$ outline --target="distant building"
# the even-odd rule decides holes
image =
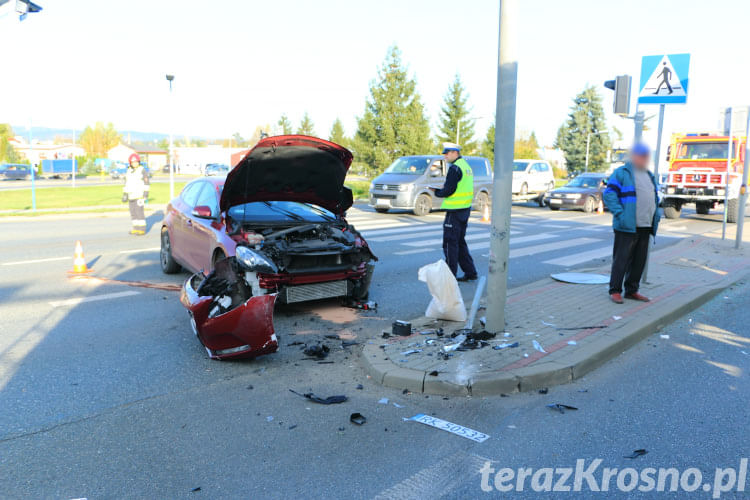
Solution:
[[[80,145],[66,144],[55,144],[51,142],[46,142],[33,141],[30,145],[23,137],[17,136],[8,141],[15,151],[22,155],[34,165],[38,165],[43,159],[67,159],[86,155],[84,150]]]
[[[555,167],[563,171],[567,171],[567,166],[563,150],[558,149],[542,147],[542,148],[537,149],[540,159],[545,160]]]
[[[135,150],[141,158],[141,161],[146,163],[152,172],[161,171],[168,163],[168,152],[155,147],[149,148],[136,147]]]
[[[136,152],[134,148],[121,143],[111,149],[107,153],[107,158],[113,161],[117,162],[128,163],[129,157]]]
[[[228,148],[218,145],[210,145],[203,147],[174,147],[174,160],[177,172],[185,174],[199,174],[203,173],[207,164],[217,163],[232,166],[232,155],[245,150],[245,148]]]

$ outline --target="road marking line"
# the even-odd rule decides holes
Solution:
[[[592,260],[598,258],[610,256],[612,255],[612,246],[607,246],[580,253],[545,261],[543,263],[548,264],[562,266],[571,266]]]
[[[73,298],[59,301],[54,301],[48,303],[53,307],[73,306],[81,303],[105,300],[141,294],[137,291],[124,291],[126,292],[121,292]]]
[[[3,266],[8,266],[19,265],[40,263],[47,262],[59,261],[72,259],[71,255],[70,256],[62,257],[48,258],[19,261],[2,263]]]
[[[418,242],[408,242],[402,244],[404,245],[414,247],[423,247],[435,245],[442,244],[442,238],[433,238],[435,239],[426,240]],[[489,238],[490,236],[489,232],[483,232],[480,234],[471,234],[466,236],[464,240],[469,241]],[[511,231],[511,235],[515,233],[514,231]]]
[[[394,252],[394,255],[407,255],[421,253],[426,253],[441,250],[443,249],[433,248],[418,248],[420,249],[415,249],[404,251]]]
[[[577,239],[566,240],[544,244],[514,249],[510,250],[510,258],[514,258],[528,256],[551,251],[597,242],[600,242],[600,240],[589,238],[575,238]]]
[[[373,239],[373,237],[377,237],[381,235],[385,235],[405,233],[419,231],[427,231],[432,230],[441,229],[441,226],[436,224],[430,224],[430,225],[402,227],[391,229],[383,229],[368,231],[362,231],[363,235],[369,239]]]
[[[438,226],[434,226],[426,230],[412,231],[411,234],[402,235],[402,234],[376,237],[374,238],[367,236],[367,241],[381,242],[405,240],[441,235],[440,239],[427,240],[433,242],[433,244],[442,243],[442,227]],[[489,237],[489,231],[485,228],[472,228],[466,232],[473,235],[475,235],[480,232],[485,236]],[[403,243],[410,246],[424,246],[423,244],[407,243]],[[477,239],[476,237],[472,239]]]
[[[158,251],[162,248],[158,247],[152,247],[151,248],[124,250],[117,252],[121,254],[137,253],[141,252]]]

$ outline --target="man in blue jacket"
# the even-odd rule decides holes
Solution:
[[[625,290],[625,298],[647,302],[651,300],[638,292],[640,281],[646,262],[650,235],[656,235],[659,219],[657,184],[653,174],[648,170],[650,159],[650,149],[644,143],[636,143],[631,149],[630,160],[623,166],[615,170],[609,179],[603,195],[604,202],[613,216],[614,241],[613,258],[609,289],[610,298],[614,303],[623,304],[623,279]]]

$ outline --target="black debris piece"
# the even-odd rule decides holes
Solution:
[[[438,376],[438,373],[440,373],[436,370],[430,371],[428,375],[433,376]]]
[[[502,393],[499,395],[502,397],[509,397],[508,394]]]
[[[468,335],[473,332],[469,329],[467,329],[463,328],[465,329],[460,329],[453,332],[450,336],[451,338],[455,338],[461,335]]]
[[[649,452],[645,449],[635,449],[632,454],[624,456],[624,458],[633,459],[646,454]]]
[[[443,328],[439,328],[435,329],[430,329],[422,330],[418,333],[421,335],[435,335],[439,337],[444,335],[444,331]]]
[[[324,337],[328,339],[338,340],[339,338],[339,336],[337,335],[325,335]]]
[[[360,301],[353,299],[348,299],[343,302],[343,306],[363,310],[377,310],[377,303],[373,301]]]
[[[358,384],[356,387],[357,390],[363,390],[363,386],[362,384]]]
[[[351,340],[342,340],[342,347],[347,347],[357,345],[359,344],[359,342]]]
[[[560,412],[561,413],[565,413],[565,410],[578,410],[578,408],[564,404],[556,403],[552,404],[545,405],[549,408]]]
[[[289,426],[288,429],[289,430],[295,429],[298,425],[296,424]]]
[[[494,351],[495,350],[501,350],[507,348],[515,348],[520,346],[519,342],[516,342],[512,343],[504,343],[499,345],[493,346]]]
[[[447,360],[453,356],[453,353],[450,352],[440,351],[437,353],[437,357],[440,359]]]
[[[196,487],[192,489],[191,488],[191,492],[196,492],[201,491],[201,487]]]
[[[249,385],[248,387],[247,385],[247,389],[250,390],[254,389],[254,386],[253,385]]]
[[[473,338],[467,337],[460,345],[460,346],[456,348],[456,351],[467,351],[482,348],[487,346],[490,344],[487,342],[482,340],[478,340]]]
[[[329,352],[329,348],[324,344],[317,344],[312,346],[308,347],[303,351],[305,355],[309,356],[314,358],[323,359],[327,356]]]
[[[485,330],[480,331],[482,332],[471,332],[467,334],[467,339],[482,340],[488,340],[494,338],[496,335],[496,333],[489,332]]]
[[[308,393],[302,394],[295,391],[291,389],[288,390],[293,393],[317,403],[325,405],[336,404],[343,403],[349,399],[344,395],[339,395],[331,396],[327,398],[322,398],[317,396],[312,393]]]
[[[402,394],[408,394],[409,392],[409,390],[407,389],[403,389]]]
[[[387,339],[388,337],[389,339],[391,335],[387,332],[383,332],[382,334],[382,338]]]
[[[343,431],[346,429],[343,427],[339,427],[338,429],[339,431]]]
[[[318,361],[317,365],[318,364],[334,364],[334,362],[332,361]]]
[[[367,420],[364,416],[357,412],[350,414],[350,422],[357,425],[363,425]]]
[[[558,327],[555,329],[559,330],[572,331],[579,330],[598,329],[607,328],[607,325],[594,325],[590,326],[570,327]]]
[[[538,390],[539,394],[547,394],[548,392],[548,388],[542,388]]]
[[[305,345],[305,343],[300,341],[295,341],[288,344],[287,345],[288,347],[300,345]]]
[[[392,325],[392,336],[407,336],[411,335],[412,331],[411,323],[405,321],[399,320],[395,320]]]

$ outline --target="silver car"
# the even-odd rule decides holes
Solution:
[[[435,197],[429,186],[442,186],[447,172],[445,160],[439,155],[420,155],[418,156],[405,156],[397,159],[379,176],[372,181],[369,191],[370,197],[369,205],[375,208],[377,212],[384,213],[392,209],[411,209],[415,215],[422,216],[441,207],[442,199]],[[493,179],[492,169],[488,160],[482,157],[464,156],[474,175],[474,195],[473,208],[481,212],[489,205]]]

